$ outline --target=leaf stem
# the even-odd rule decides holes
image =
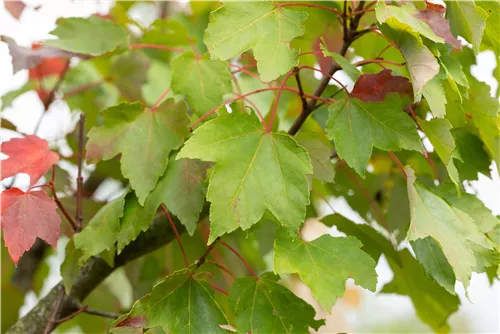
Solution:
[[[258,108],[253,101],[252,101],[246,97],[241,98],[248,103],[250,104],[257,114],[260,119],[262,124],[265,130],[266,127],[265,120],[262,114]],[[242,96],[239,94],[237,94],[233,92],[233,94],[237,96]]]
[[[237,72],[242,72],[254,78],[267,85],[269,84],[265,82],[256,74],[246,69],[249,68],[253,67],[255,66],[242,67],[235,64],[228,64],[232,67],[237,69],[239,71],[234,71]],[[232,73],[234,73],[233,71]]]
[[[331,75],[325,72],[320,69],[311,66],[305,65],[304,65],[297,67],[300,69],[309,69],[324,74],[322,75],[328,77],[332,80],[339,84],[344,91],[345,91],[348,96],[350,95],[345,86],[339,80],[335,78]]]
[[[392,151],[388,151],[388,154],[391,158],[396,164],[400,170],[405,179],[407,179],[407,175],[404,169],[404,167],[401,162],[398,158]]]
[[[277,109],[282,92],[288,79],[294,74],[296,70],[294,69],[293,71],[289,71],[284,78],[280,86],[276,97],[273,106],[271,113],[269,124],[266,131],[270,133],[272,129],[273,123]],[[303,91],[301,94],[299,90],[299,94],[303,97]]]
[[[213,289],[222,293],[226,295],[227,296],[229,296],[229,293],[222,288],[210,282],[207,282]]]
[[[228,249],[235,255],[239,258],[251,274],[257,279],[258,279],[258,276],[256,274],[245,259],[243,258],[241,254],[228,244],[221,240],[219,240],[219,243]]]
[[[185,267],[187,268],[189,267],[189,263],[183,245],[181,241],[180,236],[170,215],[165,205],[161,204],[160,206],[163,212],[169,221],[171,227],[174,232],[176,238],[181,250],[181,252],[183,256]]]
[[[76,311],[67,316],[56,320],[55,323],[62,323],[68,321],[72,319],[78,315],[83,312],[85,312],[88,307],[88,305],[84,305]]]
[[[84,138],[84,134],[85,114],[81,112],[80,116],[79,125],[78,150],[78,170],[77,179],[76,208],[75,219],[77,230],[77,232],[81,231],[82,227],[83,219],[82,204],[83,178],[82,174],[83,154]],[[55,175],[55,168],[54,173]]]
[[[384,63],[396,66],[405,66],[405,64],[394,62],[388,60],[382,59],[366,59],[368,60],[363,60],[358,62],[353,65],[356,66],[362,66],[367,64],[376,63]],[[389,44],[388,46],[390,46]]]
[[[167,88],[169,89],[165,90],[153,105],[150,110],[152,112],[158,107],[161,102],[168,94],[171,90],[171,88]]]
[[[184,53],[185,51],[184,49],[180,48],[162,45],[154,44],[133,44],[129,46],[129,49],[158,49],[167,51],[171,51],[175,52]]]
[[[275,5],[279,8],[282,7],[294,6],[298,6],[314,8],[322,9],[328,11],[329,11],[335,14],[340,18],[343,15],[336,9],[320,5],[308,3],[298,3],[292,2],[294,3],[284,3]]]
[[[213,242],[212,244],[208,246],[203,254],[196,260],[196,265],[198,269],[201,265],[202,265],[207,261],[206,259],[210,253],[214,248],[216,244],[216,242]]]
[[[281,89],[278,87],[266,87],[249,92],[232,99],[228,101],[222,103],[203,115],[197,120],[190,125],[189,128],[193,128],[203,120],[213,113],[226,104],[229,104],[238,100],[246,97],[251,95],[267,91],[276,91]],[[312,95],[308,94],[304,94],[304,96],[312,99],[316,99],[326,104],[331,104],[331,101]],[[294,92],[300,94],[299,90],[295,88],[291,87],[283,87],[282,90]]]
[[[76,223],[68,212],[65,208],[62,203],[59,199],[57,195],[53,184],[50,184],[50,188],[51,188],[54,200],[61,211],[72,227],[75,232],[79,231],[77,223]]]
[[[212,264],[216,266],[222,271],[228,274],[234,279],[236,279],[236,276],[225,266],[216,262],[217,261],[207,260],[204,262]],[[214,242],[213,244],[215,244]]]
[[[85,84],[69,91],[63,95],[63,99],[66,99],[79,94],[87,90],[97,87],[101,85],[107,81],[106,79],[102,79],[104,80],[99,80]]]

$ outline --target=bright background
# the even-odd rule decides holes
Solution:
[[[429,332],[431,329],[422,324],[416,317],[414,309],[408,297],[388,294],[377,295],[354,286],[353,282],[348,282],[347,295],[336,304],[331,315],[323,311],[322,316],[328,318],[327,326],[321,328],[319,332]],[[82,1],[58,0],[56,1],[27,1],[28,6],[22,14],[20,21],[15,19],[0,5],[0,34],[14,38],[17,43],[23,46],[30,46],[32,42],[47,39],[58,17],[87,16],[97,12],[104,14],[113,3],[108,1]],[[491,287],[485,274],[473,274],[468,292],[468,301],[460,282],[455,286],[462,303],[458,312],[449,318],[453,332],[500,333],[500,290],[498,280]],[[77,112],[71,112],[64,101],[58,100],[50,108],[42,123],[37,135],[63,147],[65,134],[70,132],[76,124]],[[43,106],[35,92],[31,91],[19,98],[8,108],[1,115],[16,125],[19,130],[25,133],[32,133],[40,116],[43,112]],[[494,214],[500,215],[500,181],[496,168],[491,168],[494,172],[492,179],[480,174],[478,181],[471,182],[471,188]],[[27,81],[28,75],[27,71],[23,70],[13,75],[10,57],[6,43],[0,43],[0,96],[23,85]],[[483,52],[477,57],[478,66],[473,66],[472,71],[476,78],[489,84],[493,95],[499,85],[491,73],[496,66],[496,60],[493,52]],[[64,256],[64,244],[68,241],[61,239],[55,255],[49,259],[51,266],[50,274],[44,285],[42,296],[50,290],[60,279],[59,266]],[[137,15],[138,21],[148,24],[157,15],[155,4],[141,3],[132,8]],[[377,267],[379,278],[378,289],[392,280],[392,273],[383,256]],[[359,220],[343,199],[332,199],[331,203],[336,210],[355,221]],[[37,297],[31,292],[26,298],[21,314],[28,312],[37,303]],[[28,177],[17,177],[16,186],[26,189]],[[1,130],[0,135],[1,142],[7,140],[13,136],[12,132]],[[301,296],[306,296],[310,293],[304,287],[298,286],[294,291]],[[111,188],[101,196],[114,192]],[[34,10],[37,5],[42,5],[40,9]]]

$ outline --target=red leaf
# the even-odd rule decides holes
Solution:
[[[358,79],[351,93],[354,97],[366,102],[383,102],[386,95],[391,92],[402,94],[413,95],[411,82],[407,78],[400,76],[393,76],[392,71],[388,69],[385,69],[377,74],[362,74]]]
[[[13,176],[19,173],[27,173],[30,177],[30,185],[34,185],[52,166],[58,162],[59,158],[57,153],[50,151],[47,141],[31,134],[23,138],[15,138],[1,144],[0,148],[1,152],[9,156],[9,158],[1,161],[1,170],[0,174],[2,179]]]
[[[1,226],[5,243],[12,259],[16,265],[23,253],[31,248],[37,237],[43,239],[55,249],[60,231],[61,218],[56,212],[57,204],[42,191],[30,191],[25,193],[21,189],[15,188],[11,188],[2,192],[1,197],[1,213],[2,222]]]
[[[418,12],[415,16],[419,19],[427,23],[434,32],[437,35],[445,39],[445,41],[453,47],[461,50],[463,46],[459,40],[454,38],[451,33],[449,21],[445,19],[444,14],[446,12],[446,8],[443,6],[438,4],[434,4],[426,1],[427,8]]]
[[[18,20],[19,20],[20,17],[26,6],[24,2],[23,1],[19,1],[15,0],[17,1],[4,1],[4,6],[5,8],[11,15],[12,16]]]

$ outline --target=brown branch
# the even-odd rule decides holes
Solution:
[[[79,124],[78,147],[78,166],[77,183],[76,202],[75,219],[76,227],[75,231],[77,232],[81,231],[83,222],[82,201],[83,179],[82,172],[83,156],[84,136],[84,132],[85,114],[81,112],[80,117]]]

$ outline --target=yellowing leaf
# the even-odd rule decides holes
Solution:
[[[353,237],[343,238],[324,235],[310,242],[305,242],[296,236],[294,241],[285,231],[281,230],[277,234],[274,247],[274,271],[279,274],[298,273],[301,279],[311,290],[314,297],[326,311],[330,311],[336,300],[345,293],[345,283],[348,278],[353,278],[357,284],[375,292],[377,280],[375,269],[376,262],[367,254],[361,250],[362,243]]]
[[[408,194],[410,202],[411,220],[408,236],[408,241],[416,240],[425,238],[429,236],[436,240],[442,249],[448,261],[453,268],[457,279],[463,283],[465,288],[468,287],[470,278],[472,271],[476,266],[476,258],[468,243],[476,244],[487,249],[491,249],[488,241],[469,215],[455,208],[450,207],[443,199],[437,196],[419,184],[415,182],[416,178],[414,172],[410,167],[405,167],[408,178]]]
[[[266,132],[257,116],[234,113],[220,116],[198,128],[180,151],[177,158],[188,158],[217,162],[212,172],[206,198],[211,202],[210,215],[211,222],[209,244],[218,237],[239,228],[247,229],[259,221],[268,209],[287,230],[294,235],[305,218],[306,206],[309,202],[309,194],[306,174],[312,174],[312,165],[307,152],[288,135]]]
[[[225,60],[235,57],[248,50],[252,49],[257,63],[258,72],[264,81],[271,81],[288,72],[297,62],[298,51],[290,48],[290,41],[304,33],[303,24],[307,17],[307,13],[281,8],[270,2],[224,1],[224,6],[213,12],[210,17],[210,22],[205,32],[204,41],[213,59]]]

